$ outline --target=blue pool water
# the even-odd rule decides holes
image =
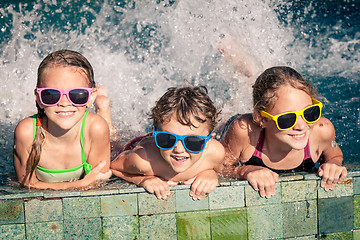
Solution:
[[[52,51],[64,48],[80,51],[89,59],[95,69],[95,80],[109,88],[114,123],[123,138],[127,139],[149,129],[150,123],[146,115],[155,101],[169,86],[179,86],[185,82],[206,85],[217,106],[223,109],[222,118],[224,122],[233,114],[251,111],[251,85],[254,80],[238,75],[217,51],[219,40],[230,35],[234,41],[247,47],[249,51],[265,68],[275,65],[289,65],[300,71],[306,78],[311,79],[324,99],[324,115],[332,121],[337,131],[337,140],[344,153],[345,164],[351,167],[359,167],[360,131],[360,74],[359,70],[360,38],[360,11],[359,2],[354,0],[318,0],[288,1],[216,0],[143,1],[121,0],[91,1],[87,0],[73,1],[32,1],[0,1],[0,82],[3,88],[0,95],[0,157],[3,167],[0,176],[1,183],[6,184],[13,175],[12,158],[13,130],[19,120],[35,112],[35,103],[33,95],[37,68],[42,58]]]

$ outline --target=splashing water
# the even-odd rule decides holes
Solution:
[[[222,120],[226,120],[233,114],[251,111],[251,86],[255,78],[247,78],[235,70],[217,50],[222,39],[230,38],[234,43],[244,47],[256,59],[263,69],[275,65],[290,65],[311,78],[321,94],[327,99],[329,117],[333,122],[338,120],[339,111],[331,109],[346,104],[354,111],[354,116],[346,113],[348,109],[340,109],[341,116],[350,117],[352,131],[359,130],[359,75],[358,68],[360,41],[359,26],[353,23],[359,20],[357,5],[347,0],[335,15],[328,11],[333,7],[317,1],[310,1],[307,6],[299,1],[274,1],[228,0],[220,1],[212,0],[148,1],[108,0],[104,2],[88,1],[41,1],[37,0],[18,3],[0,3],[0,79],[3,89],[0,96],[1,156],[11,165],[12,132],[19,120],[36,112],[33,92],[36,82],[36,71],[41,60],[50,52],[64,48],[79,51],[90,61],[94,68],[96,83],[107,86],[112,105],[113,122],[123,138],[128,138],[148,130],[151,124],[147,116],[151,108],[168,87],[182,85],[186,83],[205,85],[217,107],[222,108]],[[352,133],[340,131],[340,143],[346,145]],[[360,147],[358,135],[353,137],[353,143]],[[345,124],[340,121],[334,126],[343,129]],[[351,89],[352,93],[344,95],[344,90]],[[336,89],[337,85],[341,85],[344,89]]]

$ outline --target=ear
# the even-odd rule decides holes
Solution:
[[[88,104],[85,106],[88,108],[90,108],[93,104],[95,101],[97,94],[97,88],[94,88],[90,96],[90,98]]]
[[[258,111],[254,110],[253,113],[253,121],[258,124],[261,128],[264,128],[265,120],[266,119],[262,116],[261,115]]]
[[[39,100],[39,96],[36,90],[37,89],[34,89],[34,93],[36,100],[37,105],[42,109],[44,109],[44,107],[41,103],[40,98]]]

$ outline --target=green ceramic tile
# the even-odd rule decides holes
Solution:
[[[297,237],[291,238],[284,238],[287,240],[311,240],[318,239],[317,236],[318,235],[312,235],[310,236]]]
[[[354,230],[353,233],[353,239],[356,240],[360,239],[360,230]]]
[[[25,239],[25,225],[23,224],[11,224],[9,225],[0,225],[0,239],[22,240]]]
[[[354,229],[360,229],[360,195],[354,195],[353,198],[353,202],[354,202],[353,206],[354,210],[353,212],[354,216],[353,214],[354,220]]]
[[[176,209],[175,203],[176,205],[175,192],[171,190],[171,194],[165,199],[158,199],[154,194],[144,193],[139,193],[138,195],[139,207],[139,214],[142,215],[154,214],[167,213],[175,213]]]
[[[320,181],[319,184],[318,197],[321,198],[338,197],[336,198],[347,196],[352,196],[354,188],[353,187],[353,183],[352,178],[350,178],[345,181],[345,182],[341,184],[337,184],[334,190],[325,191],[321,186],[320,188]]]
[[[84,239],[88,240],[91,239],[101,239],[102,233],[102,226],[101,219],[99,218],[84,218],[82,219],[76,219],[64,220],[64,233],[65,239],[74,239],[79,240]]]
[[[319,239],[324,240],[358,240],[357,238],[353,238],[353,233],[354,232],[351,231],[347,232],[333,233],[324,235],[320,235]]]
[[[137,194],[122,194],[120,195],[116,195],[102,196],[101,199],[101,216],[123,216],[134,215],[138,214]]]
[[[189,191],[190,190],[187,189],[183,190],[176,190],[176,211],[179,212],[188,211],[207,210],[209,209],[209,205],[208,196],[205,196],[203,199],[199,200],[193,200],[191,196],[189,195]]]
[[[100,201],[100,197],[79,197],[75,198],[65,198],[63,199],[63,203],[64,219],[74,219],[78,218],[95,217],[99,217],[101,213]]]
[[[130,240],[137,239],[139,234],[139,222],[137,217],[135,216],[122,216],[120,217],[104,217],[103,220],[103,240],[113,240],[117,239],[126,240]]]
[[[44,194],[44,198],[58,198],[75,197],[79,197],[81,196],[81,192],[79,191],[68,191],[70,190],[64,191],[59,191],[45,190]]]
[[[269,205],[267,204],[276,204],[281,202],[281,189],[280,184],[276,184],[275,195],[269,198],[262,198],[257,191],[254,190],[250,185],[246,185],[245,188],[245,202],[246,206]]]
[[[62,221],[63,219],[63,211],[62,202],[60,199],[50,200],[45,200],[31,199],[31,200],[24,203],[25,205],[25,210],[26,222],[29,223],[39,222],[58,221]]]
[[[279,177],[279,181],[282,182],[290,181],[303,180],[304,178],[305,177],[301,174],[295,173],[297,174],[281,175]]]
[[[281,204],[272,204],[274,205],[269,205],[250,207],[247,208],[248,226],[248,239],[251,240],[266,239],[279,238],[279,239],[283,238],[283,229],[282,218],[283,220],[282,212],[282,208]]]
[[[27,240],[31,240],[35,239],[42,240],[42,239],[53,240],[59,239],[60,240],[64,239],[63,224],[62,220],[61,222],[57,222],[27,223],[26,226],[26,232]]]
[[[281,188],[282,202],[291,202],[315,199],[317,198],[317,181],[313,180],[308,180],[310,181],[300,181],[282,182],[281,184]]]
[[[317,200],[306,200],[306,201],[286,203],[282,203],[282,208],[284,236],[285,238],[294,237],[304,236],[317,234]]]
[[[340,232],[345,232],[350,231],[353,227],[353,197],[343,197],[339,198],[330,198],[318,199],[318,211],[319,229],[319,233],[324,234]]]
[[[228,186],[226,187],[217,187],[213,192],[209,194],[209,206],[211,210],[220,209],[233,208],[244,207],[245,205],[245,198],[244,187],[242,186]]]
[[[356,194],[360,195],[360,177],[354,177],[353,180],[354,194]]]
[[[175,214],[160,214],[158,215],[146,216],[142,216],[139,218],[140,228],[140,237],[139,239],[168,240],[175,240],[177,239],[176,234],[176,218]]]
[[[224,239],[229,240],[247,240],[247,219],[246,208],[240,208],[242,209],[227,210],[223,210],[211,211],[210,215],[211,217],[211,239],[216,240],[220,240]]]
[[[210,239],[210,215],[209,211],[203,211],[199,212],[177,213],[177,235],[179,240],[196,239]]]
[[[0,224],[23,223],[24,223],[24,213],[23,200],[3,200],[1,201],[0,202]]]

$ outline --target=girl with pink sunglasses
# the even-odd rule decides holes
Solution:
[[[49,54],[41,63],[38,69],[38,76],[35,94],[38,113],[19,122],[15,130],[14,139],[14,164],[17,177],[20,183],[26,186],[41,189],[54,189],[87,188],[100,181],[106,180],[112,175],[109,169],[110,161],[110,146],[109,127],[107,122],[97,114],[90,113],[85,109],[94,103],[97,93],[95,86],[93,70],[87,59],[78,52],[67,50],[61,50]]]

